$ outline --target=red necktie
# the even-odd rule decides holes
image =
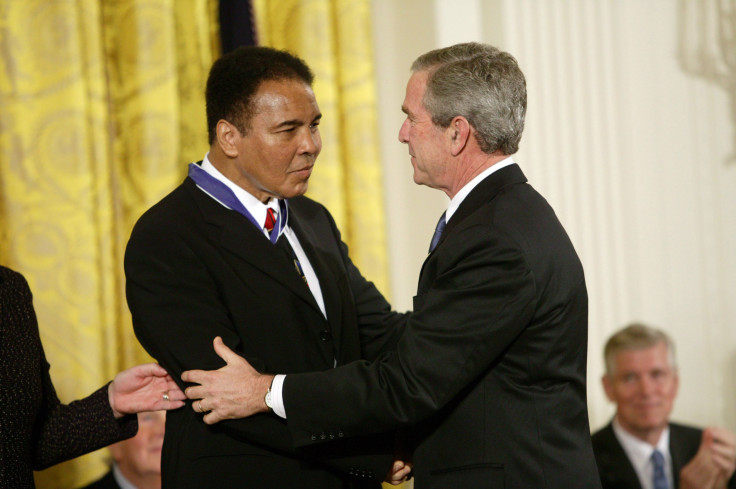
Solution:
[[[267,231],[269,234],[273,230],[276,220],[274,214],[274,212],[272,208],[268,208],[267,210],[267,214],[265,222],[264,227]]]

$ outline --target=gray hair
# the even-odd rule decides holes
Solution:
[[[430,114],[435,125],[444,128],[448,127],[455,116],[464,116],[476,131],[476,139],[482,151],[489,154],[499,150],[505,155],[517,153],[524,126],[527,99],[525,78],[513,56],[490,45],[478,43],[465,43],[431,51],[417,58],[411,66],[412,72],[429,71],[426,92],[423,99],[423,104]]]
[[[604,358],[606,369],[606,375],[612,375],[615,369],[615,358],[618,353],[622,351],[648,348],[656,345],[662,343],[667,347],[669,364],[672,368],[676,368],[675,351],[675,347],[673,342],[669,336],[663,331],[640,323],[632,323],[610,337],[605,346],[604,351]]]

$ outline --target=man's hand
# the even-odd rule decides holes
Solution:
[[[185,395],[169,375],[165,369],[156,363],[149,363],[132,367],[119,373],[109,385],[108,390],[109,401],[115,417],[120,418],[127,414],[131,414],[146,411],[166,410],[179,408],[184,405]]]
[[[680,489],[725,489],[736,467],[736,435],[725,429],[712,427],[704,429],[700,446],[696,456],[680,471]]]
[[[226,362],[225,366],[215,371],[191,370],[182,373],[182,380],[200,385],[186,388],[185,393],[188,398],[194,401],[192,407],[197,412],[207,412],[203,419],[206,424],[213,424],[226,419],[234,419],[247,417],[260,412],[268,411],[264,398],[272,382],[274,376],[261,374],[254,369],[245,359],[228,348],[219,336],[213,341],[215,352]]]
[[[412,470],[412,465],[400,460],[396,460],[392,465],[391,470],[384,481],[392,485],[398,485],[405,481],[410,474]]]
[[[707,427],[703,433],[703,443],[709,447],[713,461],[720,470],[722,474],[722,483],[716,487],[723,488],[727,487],[728,481],[733,475],[736,468],[736,435],[732,432],[724,428],[716,427]]]

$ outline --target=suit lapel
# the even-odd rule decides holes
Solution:
[[[276,249],[272,243],[244,216],[237,212],[226,208],[199,189],[191,179],[187,178],[184,183],[185,188],[189,191],[200,209],[204,220],[213,227],[213,237],[219,240],[223,248],[250,265],[260,270],[264,276],[278,282],[319,311],[319,308],[309,289],[289,262],[283,259],[282,252]]]
[[[433,252],[429,254],[422,267],[420,274],[420,282],[426,264],[429,259],[443,243],[464,220],[476,211],[484,204],[490,201],[503,189],[511,185],[526,183],[527,179],[517,164],[512,164],[493,173],[479,183],[467,196],[463,201],[447,223],[438,243]]]
[[[306,226],[296,207],[289,207],[289,225],[294,231],[318,278],[323,299],[325,306],[327,318],[334,340],[335,345],[339,344],[341,330],[339,323],[342,316],[342,309],[341,294],[337,284],[341,274],[330,265],[331,262],[325,254],[316,246],[319,241],[319,237],[315,235],[311,227]]]
[[[616,437],[611,424],[609,423],[602,432],[604,436],[606,450],[600,454],[601,460],[599,467],[601,479],[607,482],[604,487],[628,488],[633,489],[641,489],[641,485],[635,470],[623,448]]]
[[[677,426],[670,424],[669,445],[670,454],[672,459],[672,465],[674,484],[675,488],[679,488],[679,474],[681,470],[689,461],[692,456],[688,451],[690,447],[685,441],[680,439],[681,432]]]
[[[466,197],[448,222],[438,244],[438,247],[445,240],[460,223],[477,210],[485,203],[491,200],[503,189],[511,185],[525,183],[527,180],[518,165],[514,164],[503,168],[493,173],[479,183]]]

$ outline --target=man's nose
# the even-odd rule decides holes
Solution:
[[[656,387],[655,383],[652,379],[645,375],[639,379],[638,387],[639,385],[639,392],[643,395],[649,395],[653,393]]]
[[[301,154],[307,154],[316,155],[321,148],[321,139],[320,135],[318,131],[313,132],[310,130],[308,130],[303,133],[300,143]]]
[[[402,143],[408,143],[409,122],[407,118],[403,123],[401,127],[398,135],[399,137],[399,141]]]

